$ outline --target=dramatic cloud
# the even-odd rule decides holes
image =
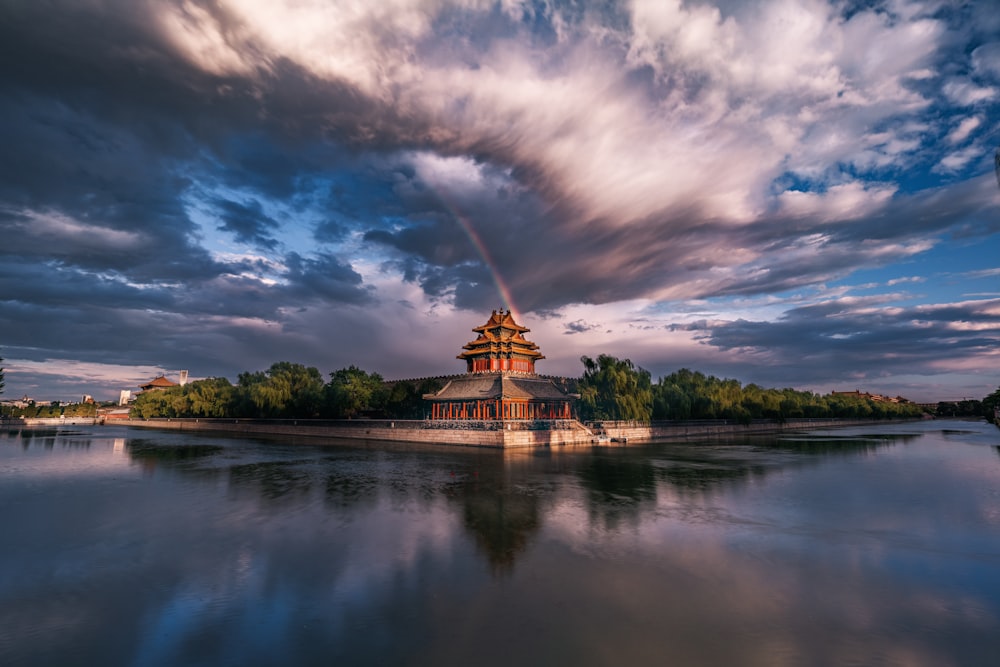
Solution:
[[[469,330],[497,306],[516,308],[541,344],[551,372],[577,373],[579,354],[613,353],[666,373],[674,363],[741,377],[796,383],[840,382],[852,377],[905,387],[913,394],[986,394],[999,382],[983,357],[999,337],[988,312],[974,305],[995,294],[1000,204],[991,155],[1000,138],[1000,19],[982,6],[901,0],[886,3],[705,1],[548,2],[468,0],[314,1],[107,0],[89,3],[58,1],[6,6],[0,26],[0,343],[11,393],[44,393],[66,360],[230,376],[289,357],[329,370],[357,362],[390,377],[447,372]],[[864,302],[871,311],[848,327],[830,311]]]

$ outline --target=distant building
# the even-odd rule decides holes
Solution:
[[[124,406],[128,404],[131,400],[131,391],[126,389],[120,391],[120,397],[118,403],[119,406]]]
[[[903,404],[912,402],[907,399],[900,396],[891,397],[854,390],[855,391],[832,391],[831,394],[834,395],[853,396],[866,399],[876,402],[903,403]]]
[[[576,396],[568,393],[549,378],[541,377],[535,373],[535,362],[544,358],[536,344],[524,338],[529,329],[516,323],[509,311],[493,311],[487,323],[473,329],[478,335],[476,339],[466,344],[457,358],[466,362],[467,374],[452,377],[438,392],[424,395],[424,399],[430,403],[432,420],[511,420],[572,419],[572,404]]]
[[[129,419],[130,411],[129,407],[120,407],[98,408],[97,415],[99,419],[103,421],[124,420]]]
[[[175,386],[179,386],[179,384],[172,381],[162,375],[155,378],[151,381],[143,385],[140,385],[141,393],[153,391],[161,391]]]

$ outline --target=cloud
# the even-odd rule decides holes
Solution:
[[[991,42],[976,47],[971,56],[972,65],[975,73],[982,78],[1000,82],[1000,42]]]
[[[617,310],[636,300],[673,305],[762,296],[782,302],[789,294],[895,266],[892,276],[914,274],[898,264],[993,242],[1000,204],[982,157],[1000,96],[988,13],[908,2],[852,6],[824,2],[595,4],[417,0],[363,3],[108,0],[102,3],[23,3],[6,10],[0,36],[6,58],[0,59],[0,234],[0,312],[16,321],[2,341],[28,358],[105,357],[145,364],[203,345],[281,357],[281,336],[320,358],[324,333],[305,330],[350,312],[353,327],[371,336],[401,298],[457,327],[463,309],[483,312],[509,296],[519,312],[549,315],[563,341],[600,335],[581,305]],[[342,350],[367,355],[364,342],[345,330]],[[207,353],[192,352],[216,373],[226,370]],[[613,331],[645,331],[601,315]],[[73,322],[80,340],[60,332],[60,322]],[[161,340],[146,340],[148,330],[170,330]],[[623,341],[646,350],[645,338]]]
[[[269,235],[279,228],[279,223],[264,213],[260,202],[256,200],[241,203],[219,198],[214,203],[221,222],[218,229],[233,233],[238,241],[270,250],[274,250],[278,245],[278,241]]]
[[[974,116],[962,119],[960,123],[949,133],[946,139],[949,143],[956,144],[964,142],[982,123],[982,119],[977,116]]]
[[[988,368],[995,364],[1000,336],[1000,301],[989,299],[951,303],[934,303],[909,307],[887,306],[897,299],[890,295],[871,297],[846,297],[791,309],[775,321],[745,321],[717,322],[696,328],[702,341],[714,347],[765,357],[771,366],[770,375],[777,376],[791,373],[793,365],[799,377],[830,377],[830,369],[836,367],[840,378],[852,377],[874,379],[888,373],[934,374],[942,367],[958,362],[968,368]],[[928,348],[938,350],[934,357],[926,354]]]
[[[565,329],[564,333],[568,335],[583,333],[602,328],[600,324],[590,324],[581,319],[574,321],[565,323]]]

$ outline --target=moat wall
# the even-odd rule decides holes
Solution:
[[[505,449],[590,444],[616,445],[631,442],[662,441],[758,434],[872,424],[873,420],[793,419],[781,422],[762,419],[746,425],[724,420],[655,423],[647,425],[618,422],[601,422],[584,425],[574,419],[545,422],[507,421],[340,420],[176,419],[108,420],[107,425],[118,424],[133,427],[198,432],[221,432],[233,434],[305,437],[373,441],[437,444]],[[55,422],[69,424],[70,420],[24,420],[11,425],[51,425]],[[86,420],[71,420],[75,425]]]

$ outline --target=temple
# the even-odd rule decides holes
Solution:
[[[541,420],[572,419],[572,397],[550,379],[538,376],[535,372],[535,362],[545,358],[539,351],[538,346],[523,336],[531,330],[516,323],[509,311],[493,311],[486,324],[472,329],[479,335],[476,339],[466,344],[457,358],[466,361],[466,374],[449,380],[440,391],[423,396],[431,404],[430,418],[434,420]]]
[[[165,376],[161,375],[151,381],[139,386],[142,391],[140,393],[152,392],[153,391],[161,391],[175,386],[179,386],[178,384],[168,379]]]

